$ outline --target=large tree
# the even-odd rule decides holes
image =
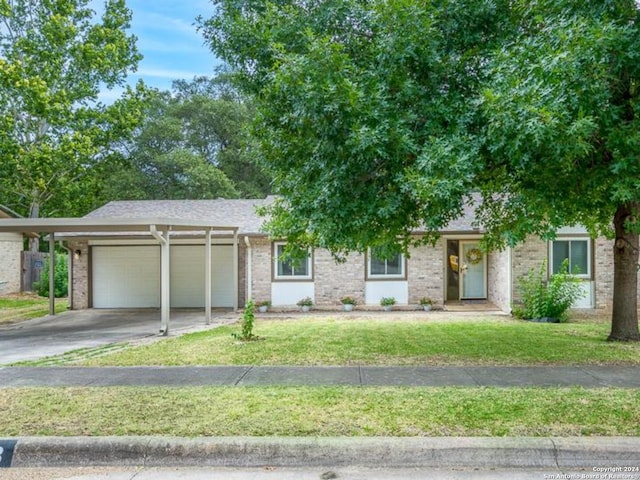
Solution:
[[[419,226],[431,232],[424,239],[433,240],[439,230],[459,214],[473,192],[481,192],[477,221],[487,232],[487,247],[514,245],[533,233],[549,239],[560,226],[583,223],[596,235],[615,229],[615,272],[611,340],[639,340],[637,317],[638,207],[640,200],[640,131],[637,121],[640,38],[640,20],[635,0],[600,1],[508,0],[319,0],[214,0],[218,14],[200,25],[214,52],[235,67],[240,84],[259,100],[257,132],[263,160],[283,198],[272,207],[271,232],[296,242],[326,247],[338,254],[379,244],[407,246],[412,240],[411,231]]]
[[[92,207],[101,176],[109,167],[117,143],[131,134],[140,121],[148,90],[141,83],[133,89],[125,85],[127,73],[135,69],[140,58],[135,45],[135,37],[126,33],[132,17],[123,0],[107,0],[99,18],[88,6],[90,0],[0,0],[0,199],[26,217],[82,214]],[[121,97],[108,105],[99,101],[100,92],[114,88],[124,88]]]
[[[178,199],[189,198],[196,199],[226,197],[263,197],[269,192],[270,184],[266,176],[252,161],[249,154],[251,150],[246,133],[253,114],[252,106],[234,90],[223,74],[215,78],[197,77],[191,81],[181,80],[174,82],[172,91],[160,92],[145,110],[145,121],[132,140],[126,145],[126,165],[110,175],[104,185],[103,196],[104,200],[121,199]]]

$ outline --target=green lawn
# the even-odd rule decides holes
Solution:
[[[15,296],[0,297],[0,324],[7,323],[12,323],[18,321],[45,316],[49,313],[49,299],[44,297],[40,297],[33,295],[19,295]],[[56,312],[59,313],[68,309],[68,301],[65,297],[64,299],[56,299]]]
[[[602,435],[607,436],[640,436],[640,389],[524,388],[505,389],[489,388],[371,388],[349,387],[193,387],[189,388],[119,387],[115,388],[0,388],[0,410],[4,418],[0,424],[0,436],[53,435],[164,435],[193,437],[200,436],[554,436]]]
[[[150,345],[127,348],[115,353],[84,360],[81,364],[94,366],[173,365],[209,365],[226,364],[249,365],[549,365],[584,364],[640,364],[640,344],[609,343],[605,341],[609,331],[608,324],[601,322],[588,322],[557,324],[540,324],[508,319],[440,320],[396,318],[326,319],[311,317],[293,320],[258,321],[254,332],[264,339],[246,343],[235,341],[230,334],[239,331],[239,326],[229,326],[160,341]]]

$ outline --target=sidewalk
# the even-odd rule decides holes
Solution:
[[[224,366],[144,367],[0,367],[0,388],[15,387],[95,387],[118,386],[238,386],[271,385],[295,386],[304,385],[323,386],[411,386],[438,387],[442,386],[491,387],[557,387],[580,386],[590,388],[607,387],[640,388],[640,366],[588,366],[461,367],[438,367],[314,366],[310,367],[292,366]]]

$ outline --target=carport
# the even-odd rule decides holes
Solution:
[[[205,321],[208,325],[211,321],[211,271],[212,237],[213,232],[233,235],[233,276],[234,294],[233,309],[238,310],[238,227],[213,225],[204,221],[164,218],[84,218],[7,219],[0,222],[0,232],[12,232],[25,234],[36,232],[49,234],[49,250],[53,253],[57,239],[56,235],[68,233],[75,234],[83,233],[134,234],[143,238],[153,238],[160,246],[161,251],[160,286],[160,309],[161,333],[168,335],[170,323],[171,233],[181,231],[204,238],[205,261]],[[55,256],[50,254],[49,277],[49,314],[55,316],[54,274]],[[70,271],[72,270],[73,255],[69,255]]]

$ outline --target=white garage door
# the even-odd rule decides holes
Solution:
[[[199,307],[205,307],[204,291],[205,287],[205,256],[204,245],[172,245],[171,250],[171,306],[176,308]],[[233,259],[233,247],[229,245],[212,245],[212,290],[211,295],[213,307],[234,307]]]
[[[160,246],[93,246],[92,251],[92,291],[94,308],[143,308],[160,306]]]

